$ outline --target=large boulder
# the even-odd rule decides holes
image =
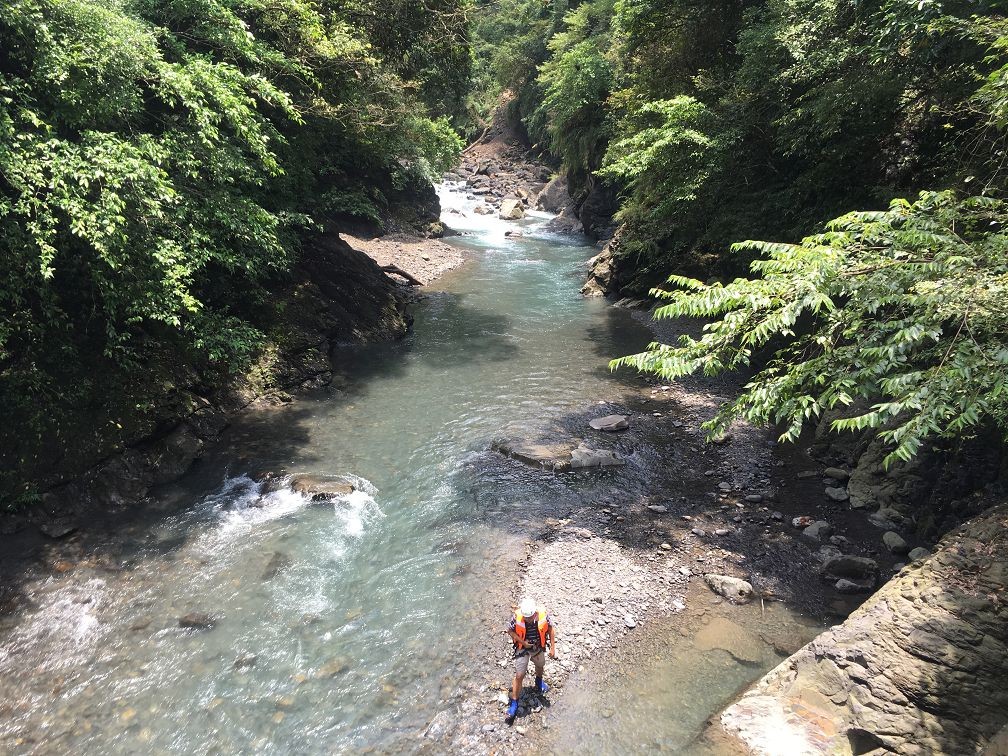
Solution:
[[[536,199],[536,207],[547,212],[554,213],[561,213],[572,201],[568,190],[568,186],[566,178],[562,176],[558,176],[549,182],[539,193]]]
[[[946,536],[933,556],[903,570],[841,624],[824,633],[770,672],[721,715],[721,727],[753,754],[846,754],[891,753],[912,755],[981,753],[1008,723],[1008,604],[1008,504],[995,507]]]
[[[501,204],[499,215],[501,219],[515,220],[524,217],[524,207],[521,199],[505,199]]]

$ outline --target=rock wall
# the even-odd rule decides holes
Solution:
[[[172,387],[155,411],[159,420],[116,449],[95,445],[78,457],[74,467],[51,466],[46,479],[36,481],[42,492],[40,502],[20,514],[7,516],[0,524],[0,530],[10,533],[30,524],[55,537],[67,532],[91,509],[121,509],[144,498],[151,487],[179,478],[228,424],[228,419],[262,397],[286,398],[287,392],[327,384],[334,378],[330,355],[333,345],[393,339],[405,335],[410,323],[405,299],[397,285],[382,272],[377,263],[333,234],[315,241],[292,272],[270,286],[277,313],[257,363],[247,373],[222,386],[210,386],[208,376],[192,376],[188,385]]]
[[[904,754],[916,756],[983,753],[1008,721],[1008,506],[1002,503],[944,537],[933,557],[900,572],[843,623],[826,632],[775,668],[721,715],[721,727],[754,754]]]

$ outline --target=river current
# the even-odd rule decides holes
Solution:
[[[640,348],[653,338],[645,322],[626,311],[578,294],[592,247],[542,231],[548,217],[534,214],[516,223],[472,213],[475,203],[444,185],[440,190],[445,223],[464,233],[448,241],[465,248],[472,260],[432,286],[415,308],[415,329],[402,343],[343,348],[335,355],[340,375],[334,387],[244,416],[183,480],[160,491],[145,513],[125,522],[105,554],[85,554],[74,576],[54,578],[33,593],[33,608],[4,624],[0,638],[0,692],[5,709],[0,728],[0,750],[17,753],[329,753],[350,750],[411,752],[421,748],[424,727],[471,670],[466,659],[500,643],[499,624],[509,609],[525,521],[561,508],[572,489],[520,465],[502,464],[488,448],[495,437],[522,435],[618,394],[637,378],[610,374],[607,359]],[[265,475],[308,474],[350,482],[356,490],[334,502],[315,504],[285,485],[261,486],[258,480]],[[210,615],[212,629],[180,629],[178,618],[191,613]],[[121,571],[86,570],[111,555]]]

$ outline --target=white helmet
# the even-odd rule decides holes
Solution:
[[[522,615],[527,617],[532,616],[536,613],[537,607],[536,602],[530,598],[524,598],[521,602],[519,608]]]

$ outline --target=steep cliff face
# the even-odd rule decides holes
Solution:
[[[1008,722],[1008,504],[1000,504],[945,536],[933,557],[904,569],[844,622],[820,636],[775,668],[722,714],[721,723],[726,732],[756,754],[873,754],[892,753],[912,755],[984,753]]]

